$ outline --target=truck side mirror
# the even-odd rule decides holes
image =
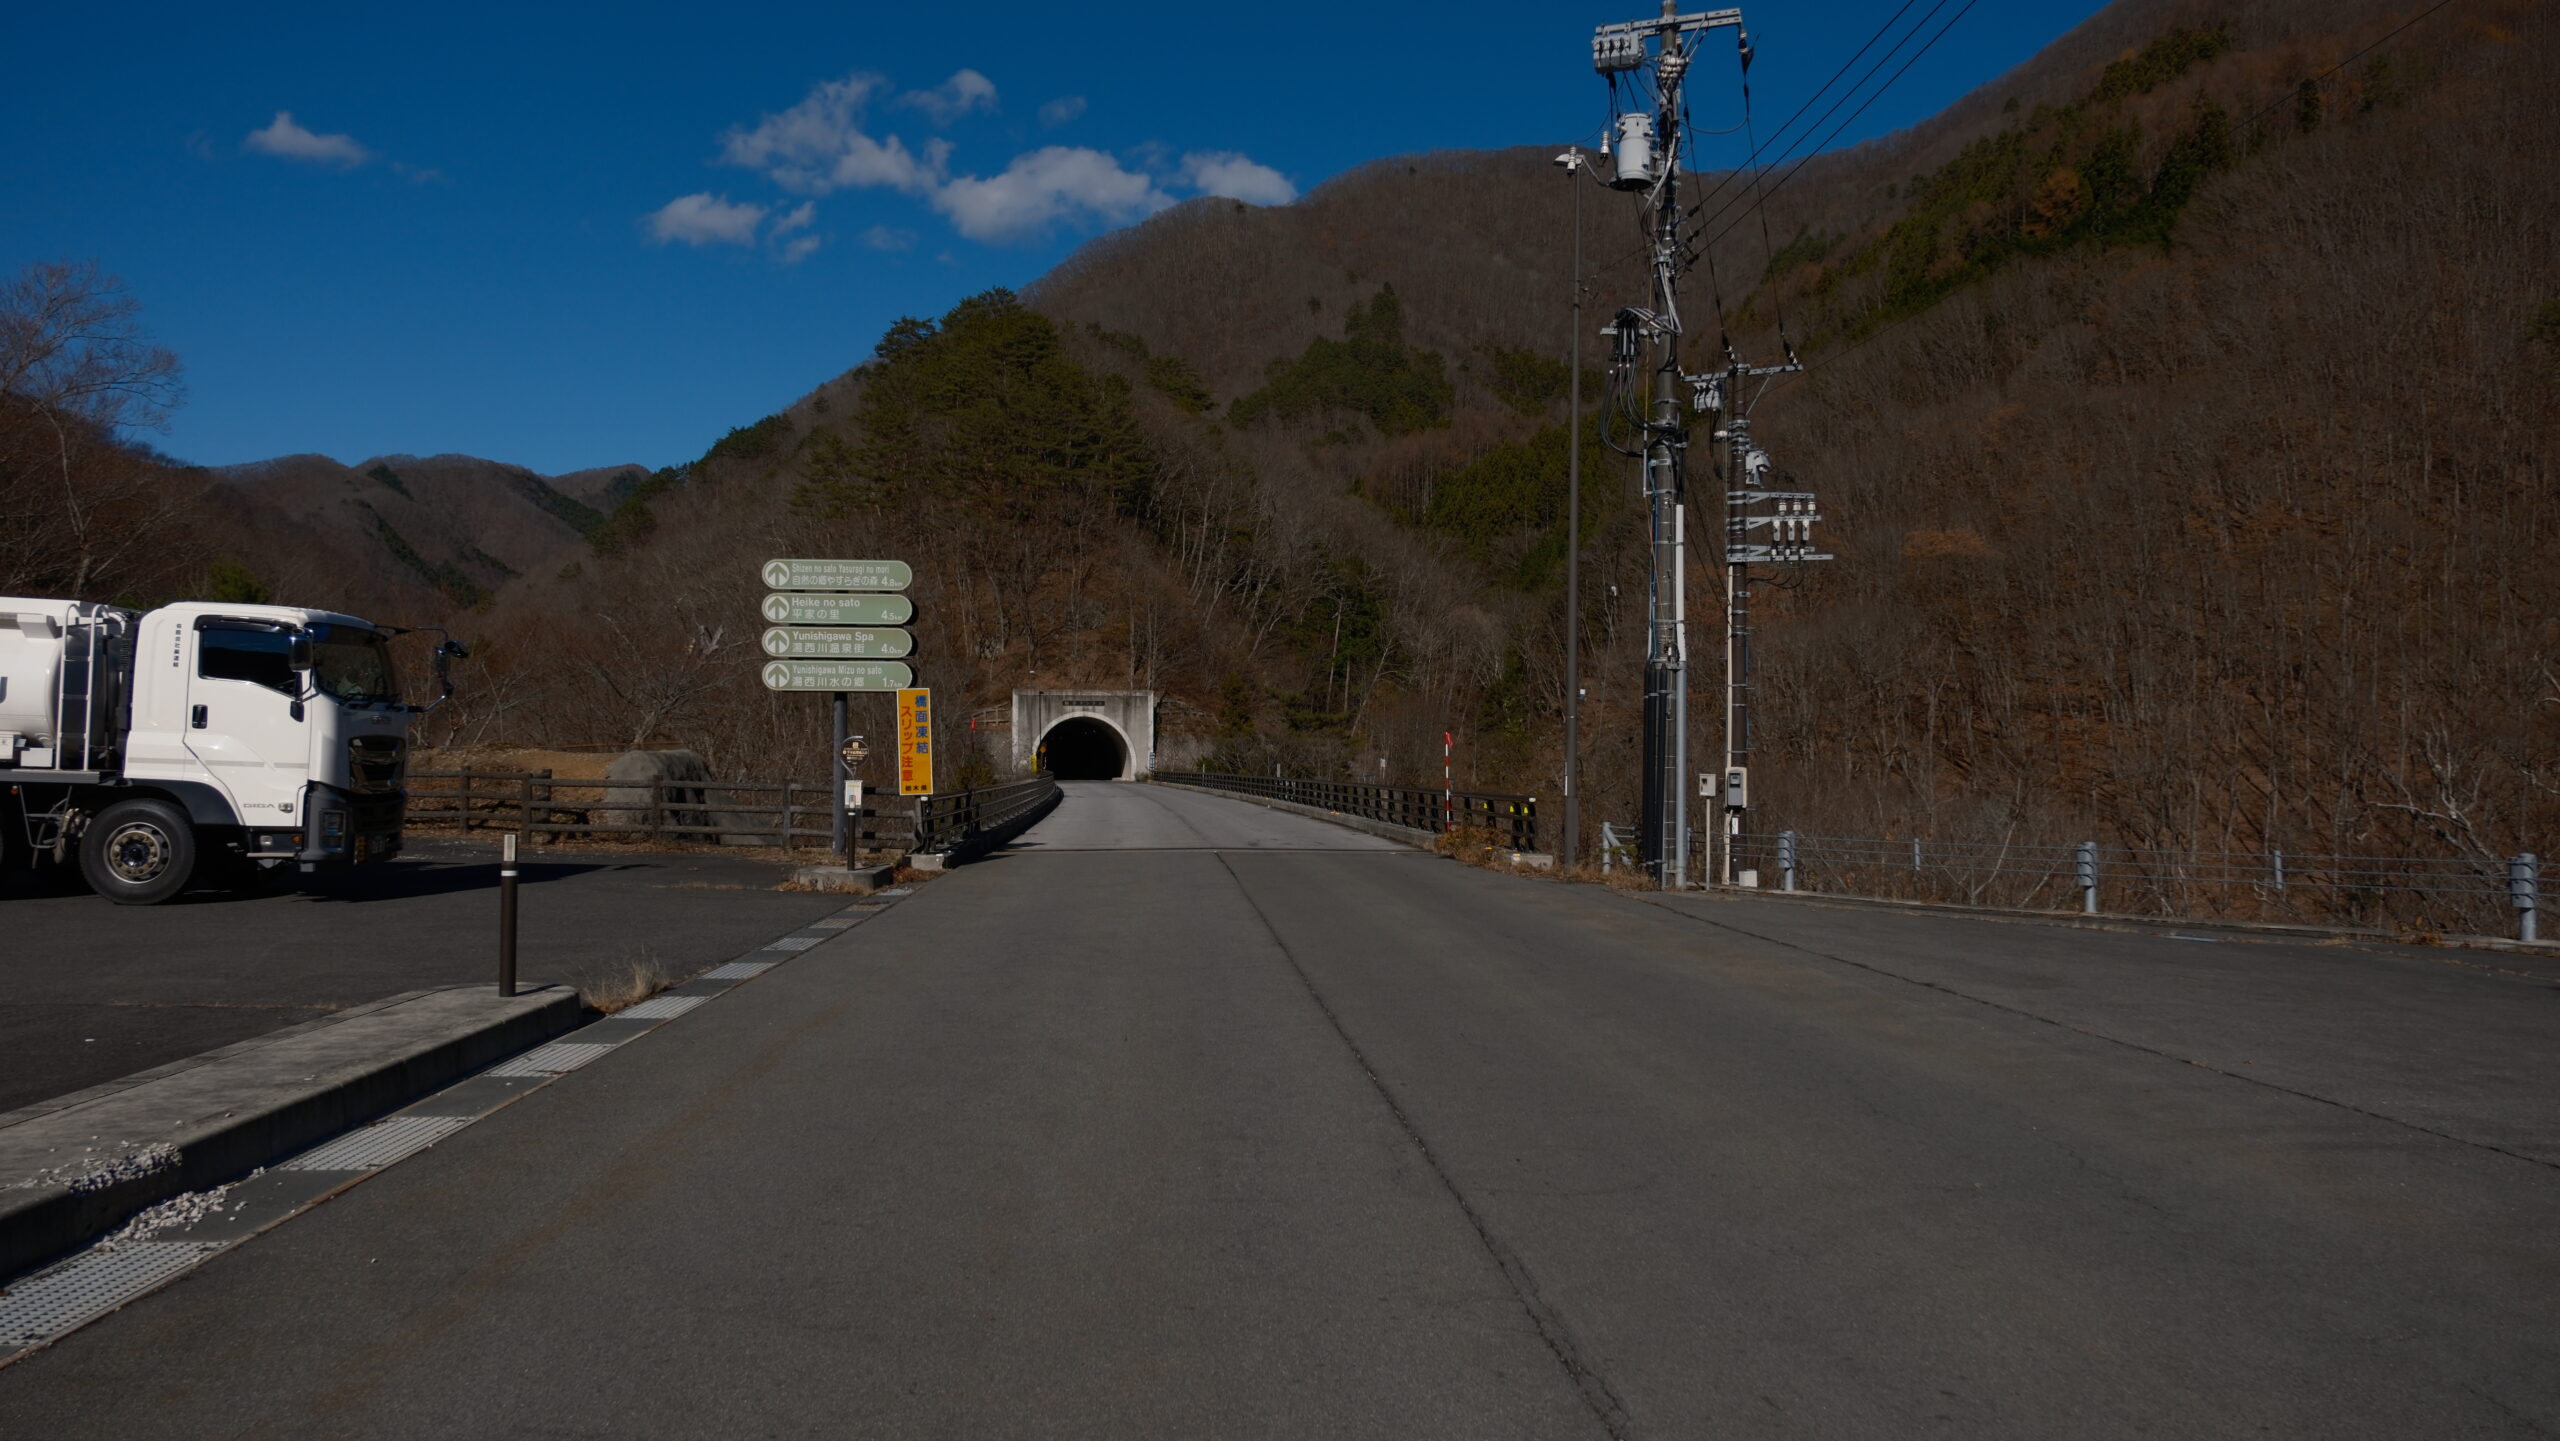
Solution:
[[[459,658],[468,658],[468,650],[455,640],[448,638],[438,644],[433,653],[436,679],[439,690],[438,696],[426,709],[432,709],[450,699],[455,691],[450,671],[450,661]]]
[[[289,640],[288,659],[289,668],[296,673],[309,673],[314,667],[312,643],[307,635],[295,635]]]

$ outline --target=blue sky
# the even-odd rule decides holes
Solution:
[[[1640,1],[1393,8],[1315,0],[1284,6],[825,5],[549,10],[540,5],[47,7],[12,18],[12,50],[48,62],[15,69],[0,102],[0,266],[88,259],[125,280],[152,332],[186,362],[188,397],[167,434],[142,437],[183,458],[219,465],[308,450],[351,461],[379,453],[465,451],[556,472],[599,464],[677,462],[857,362],[899,314],[936,314],[971,291],[1028,282],[1091,236],[1203,191],[1278,203],[1366,160],[1415,151],[1565,142],[1599,124],[1604,88],[1587,64],[1590,27],[1645,13]],[[1908,125],[2026,58],[2098,6],[1977,0],[1946,37],[1840,138],[1843,144]],[[1748,5],[1762,123],[1782,118],[1899,7],[1899,0]]]

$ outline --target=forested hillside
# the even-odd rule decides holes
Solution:
[[[1835,562],[1762,588],[1756,824],[1847,834],[2504,855],[2560,834],[2560,617],[2552,453],[2560,431],[2559,18],[2547,4],[2124,0],[1915,131],[1758,176],[1702,176],[1690,365],[1796,347],[1811,369],[1755,397],[1755,435],[1824,506]],[[418,552],[411,599],[438,594],[478,642],[466,697],[443,714],[457,741],[688,743],[731,772],[813,768],[820,708],[758,687],[753,563],[769,554],[897,555],[916,565],[920,672],[942,693],[946,747],[987,775],[1000,751],[989,731],[1015,686],[1153,686],[1185,753],[1237,768],[1436,780],[1442,730],[1457,732],[1461,783],[1556,793],[1565,627],[1586,646],[1585,773],[1592,819],[1632,817],[1644,555],[1632,469],[1587,430],[1583,613],[1562,606],[1571,182],[1548,145],[1377,162],[1276,210],[1202,199],[1095,242],[1019,296],[994,292],[895,327],[859,366],[673,469],[548,490],[586,513],[482,485],[490,509],[440,530],[365,471],[294,482],[354,535],[379,516]],[[1643,292],[1631,198],[1586,190],[1592,329]],[[1700,672],[1698,753],[1713,754],[1716,677]],[[513,529],[540,541],[520,556],[486,538]],[[1699,606],[1695,648],[1715,653],[1714,617]]]

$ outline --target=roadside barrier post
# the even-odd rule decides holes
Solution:
[[[518,902],[517,834],[509,833],[503,839],[502,864],[500,874],[500,930],[498,992],[503,998],[517,995],[516,974],[516,953]]]
[[[2537,941],[2538,883],[2538,857],[2531,852],[2512,857],[2509,863],[2509,890],[2512,904],[2519,914],[2519,939],[2528,942]]]
[[[2097,914],[2098,856],[2097,842],[2084,840],[2075,847],[2075,873],[2082,895],[2084,914]]]
[[[1797,889],[1798,849],[1797,833],[1790,829],[1780,832],[1778,850],[1783,892],[1794,893]]]

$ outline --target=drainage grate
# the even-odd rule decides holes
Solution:
[[[703,1002],[708,997],[669,995],[654,998],[628,1007],[616,1014],[616,1019],[665,1019],[681,1015]]]
[[[364,1171],[389,1166],[430,1145],[469,1123],[471,1118],[458,1116],[407,1115],[390,1117],[325,1144],[284,1163],[280,1169]]]
[[[758,962],[740,961],[726,964],[705,973],[701,979],[710,980],[740,980],[755,977],[772,967],[776,962]]]
[[[824,941],[828,937],[820,936],[803,937],[795,936],[784,938],[768,944],[764,949],[791,952],[804,951]]]
[[[112,1250],[94,1249],[18,1283],[0,1298],[0,1348],[25,1347],[75,1328],[126,1303],[187,1268],[219,1246],[201,1243],[135,1242],[118,1245]]]
[[[608,1044],[553,1042],[492,1068],[484,1074],[497,1077],[555,1075],[575,1070],[616,1047]]]

